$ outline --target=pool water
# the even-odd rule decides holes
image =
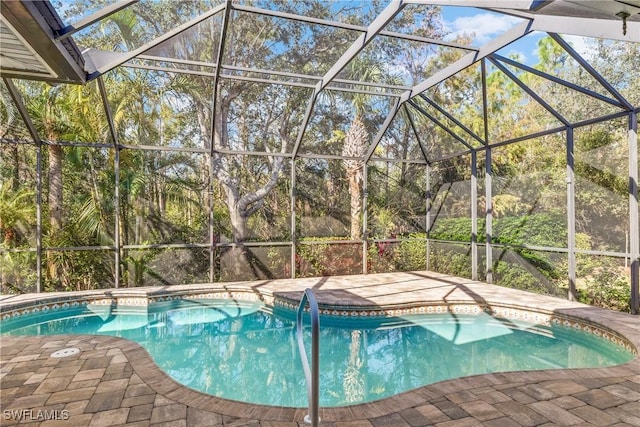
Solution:
[[[447,313],[388,318],[321,317],[320,405],[327,407],[354,404],[376,400],[443,380],[490,372],[611,366],[633,360],[633,354],[605,339],[578,329],[561,326],[546,326],[492,317],[486,314],[466,315]],[[296,407],[307,406],[305,382],[295,338],[295,313],[253,302],[199,299],[154,303],[144,310],[135,308],[114,310],[107,306],[87,306],[47,311],[11,318],[0,323],[0,333],[12,335],[85,334],[111,335],[133,340],[144,347],[162,370],[184,385],[211,395],[252,403]],[[310,349],[310,338],[307,331],[306,342]]]

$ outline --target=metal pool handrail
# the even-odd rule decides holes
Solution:
[[[309,414],[304,417],[305,423],[310,424],[314,427],[318,426],[320,418],[319,417],[319,312],[318,305],[312,290],[308,288],[304,291],[297,310],[297,341],[306,381],[309,410]],[[303,340],[303,315],[307,300],[309,302],[311,322],[311,334],[312,348],[311,353],[312,363],[310,370],[309,363]]]

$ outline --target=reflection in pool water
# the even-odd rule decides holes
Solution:
[[[321,317],[321,406],[337,406],[372,401],[438,381],[476,374],[505,371],[609,366],[630,361],[634,356],[621,347],[595,335],[563,326],[543,326],[517,321],[495,318],[488,315],[460,315],[448,313],[388,318]],[[295,339],[295,312],[244,301],[198,299],[155,303],[144,309],[118,309],[117,313],[107,306],[92,306],[43,312],[1,321],[2,334],[21,335],[39,335],[64,333],[113,335],[138,342],[149,352],[159,367],[180,383],[208,394],[245,402],[284,406],[304,407],[307,403],[305,384]]]

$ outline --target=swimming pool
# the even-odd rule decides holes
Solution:
[[[446,311],[433,314],[405,314],[393,316],[324,316],[321,320],[321,406],[340,406],[377,400],[441,380],[489,372],[610,366],[627,362],[634,358],[633,352],[598,335],[562,323],[536,324],[517,319],[491,316],[484,312],[469,314]],[[208,394],[251,403],[298,407],[306,406],[305,385],[295,341],[295,313],[286,308],[257,301],[203,298],[199,299],[175,299],[152,303],[144,307],[122,305],[82,304],[35,312],[1,320],[2,334],[25,335],[40,335],[65,333],[114,335],[138,342],[149,352],[159,367],[180,383]]]

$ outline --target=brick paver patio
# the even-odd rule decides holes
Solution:
[[[138,344],[116,337],[59,335],[35,337],[1,337],[0,353],[1,425],[66,426],[283,426],[300,426],[307,410],[244,404],[206,395],[179,385],[160,370]],[[339,427],[450,426],[627,425],[640,426],[640,362],[638,358],[629,363],[611,368],[557,370],[487,374],[436,383],[376,402],[346,407],[321,409],[322,425]],[[345,304],[354,306],[399,307],[410,302],[461,301],[468,298],[488,304],[508,301],[516,305],[568,312],[618,331],[640,348],[640,317],[594,308],[571,302],[432,273],[420,272],[330,278],[183,286],[172,288],[179,291],[207,287],[213,289],[250,288],[257,292],[284,294],[294,299],[306,287],[314,287],[320,304],[335,306]],[[4,295],[1,303],[4,310],[13,305],[43,298],[31,295],[17,297]],[[70,347],[80,348],[80,353],[62,358],[50,357],[53,352]]]

